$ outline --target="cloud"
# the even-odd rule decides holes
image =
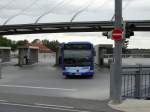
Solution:
[[[114,0],[22,0],[1,0],[0,5],[0,22],[1,26],[7,19],[10,19],[7,24],[19,24],[34,23],[38,17],[39,17],[45,13],[45,14],[39,21],[40,23],[55,22],[66,22],[70,21],[74,14],[81,10],[85,8],[85,10],[80,13],[75,19],[74,21],[99,21],[110,20],[114,14]],[[93,33],[82,33],[52,34],[28,35],[10,36],[8,36],[9,38],[17,40],[22,39],[29,39],[30,41],[36,38],[45,39],[43,38],[50,39],[50,40],[57,39],[61,41],[61,42],[66,41],[83,41],[88,40],[95,44],[102,43],[112,43],[112,41],[111,40],[107,40],[106,37],[102,37],[100,32],[97,33],[95,32]],[[124,19],[133,20],[147,20],[145,19],[149,20],[150,18],[149,9],[150,11],[150,0],[123,0],[123,17]],[[135,36],[130,39],[130,42],[129,47],[145,47],[150,48],[149,44],[150,38],[149,40],[150,34],[150,33],[146,32],[147,33],[143,33],[139,32],[141,33],[136,33]],[[16,16],[13,18],[14,15],[18,15]]]
[[[24,0],[22,3],[22,0],[1,0],[0,5],[0,14],[1,12],[0,18],[5,20],[14,15],[18,13],[20,13],[20,15],[26,15],[37,18],[38,17],[44,13],[48,11],[50,11],[50,13],[43,17],[41,21],[44,22],[48,22],[46,21],[53,22],[55,19],[58,20],[58,17],[63,19],[59,19],[62,21],[70,20],[72,16],[74,14],[80,10],[84,8],[87,8],[74,20],[78,21],[97,20],[101,21],[102,20],[109,20],[114,13],[114,0],[68,0]],[[150,18],[149,12],[150,6],[150,1],[148,0],[123,0],[124,6],[126,6],[126,10],[125,8],[124,13],[125,18],[134,19],[140,18],[141,19],[146,19]],[[65,16],[69,17],[70,19],[66,19]],[[33,22],[34,24],[35,20],[33,20]],[[22,12],[22,13],[19,12],[23,11]],[[23,19],[22,22],[24,22]]]

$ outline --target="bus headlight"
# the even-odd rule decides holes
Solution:
[[[89,70],[89,72],[94,72],[94,70]]]

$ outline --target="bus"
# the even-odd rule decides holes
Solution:
[[[63,43],[61,46],[61,64],[63,71],[63,75],[67,77],[72,76],[86,76],[93,77],[94,73],[94,59],[95,53],[94,49],[93,44],[92,44],[89,42],[69,42],[67,43]]]

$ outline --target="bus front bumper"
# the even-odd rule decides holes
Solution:
[[[93,76],[94,74],[94,72],[90,72],[78,73],[73,73],[67,72],[63,72],[63,75],[66,76]]]

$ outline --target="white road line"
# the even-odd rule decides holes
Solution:
[[[0,102],[7,102],[9,101],[4,100],[0,100]]]
[[[0,104],[4,105],[15,106],[25,107],[34,108],[41,108],[50,109],[63,111],[76,112],[91,112],[89,111],[80,110],[70,109],[60,108],[48,107],[42,106],[30,105],[22,104],[18,104],[10,103],[0,102]]]
[[[73,89],[59,88],[54,88],[42,87],[38,87],[30,86],[16,85],[0,85],[0,87],[5,87],[18,88],[24,88],[33,89],[37,89],[50,90],[54,90],[67,91],[77,91],[77,89]]]
[[[73,109],[75,107],[68,106],[56,105],[45,104],[35,103],[35,105],[43,106],[52,107],[65,108]]]

